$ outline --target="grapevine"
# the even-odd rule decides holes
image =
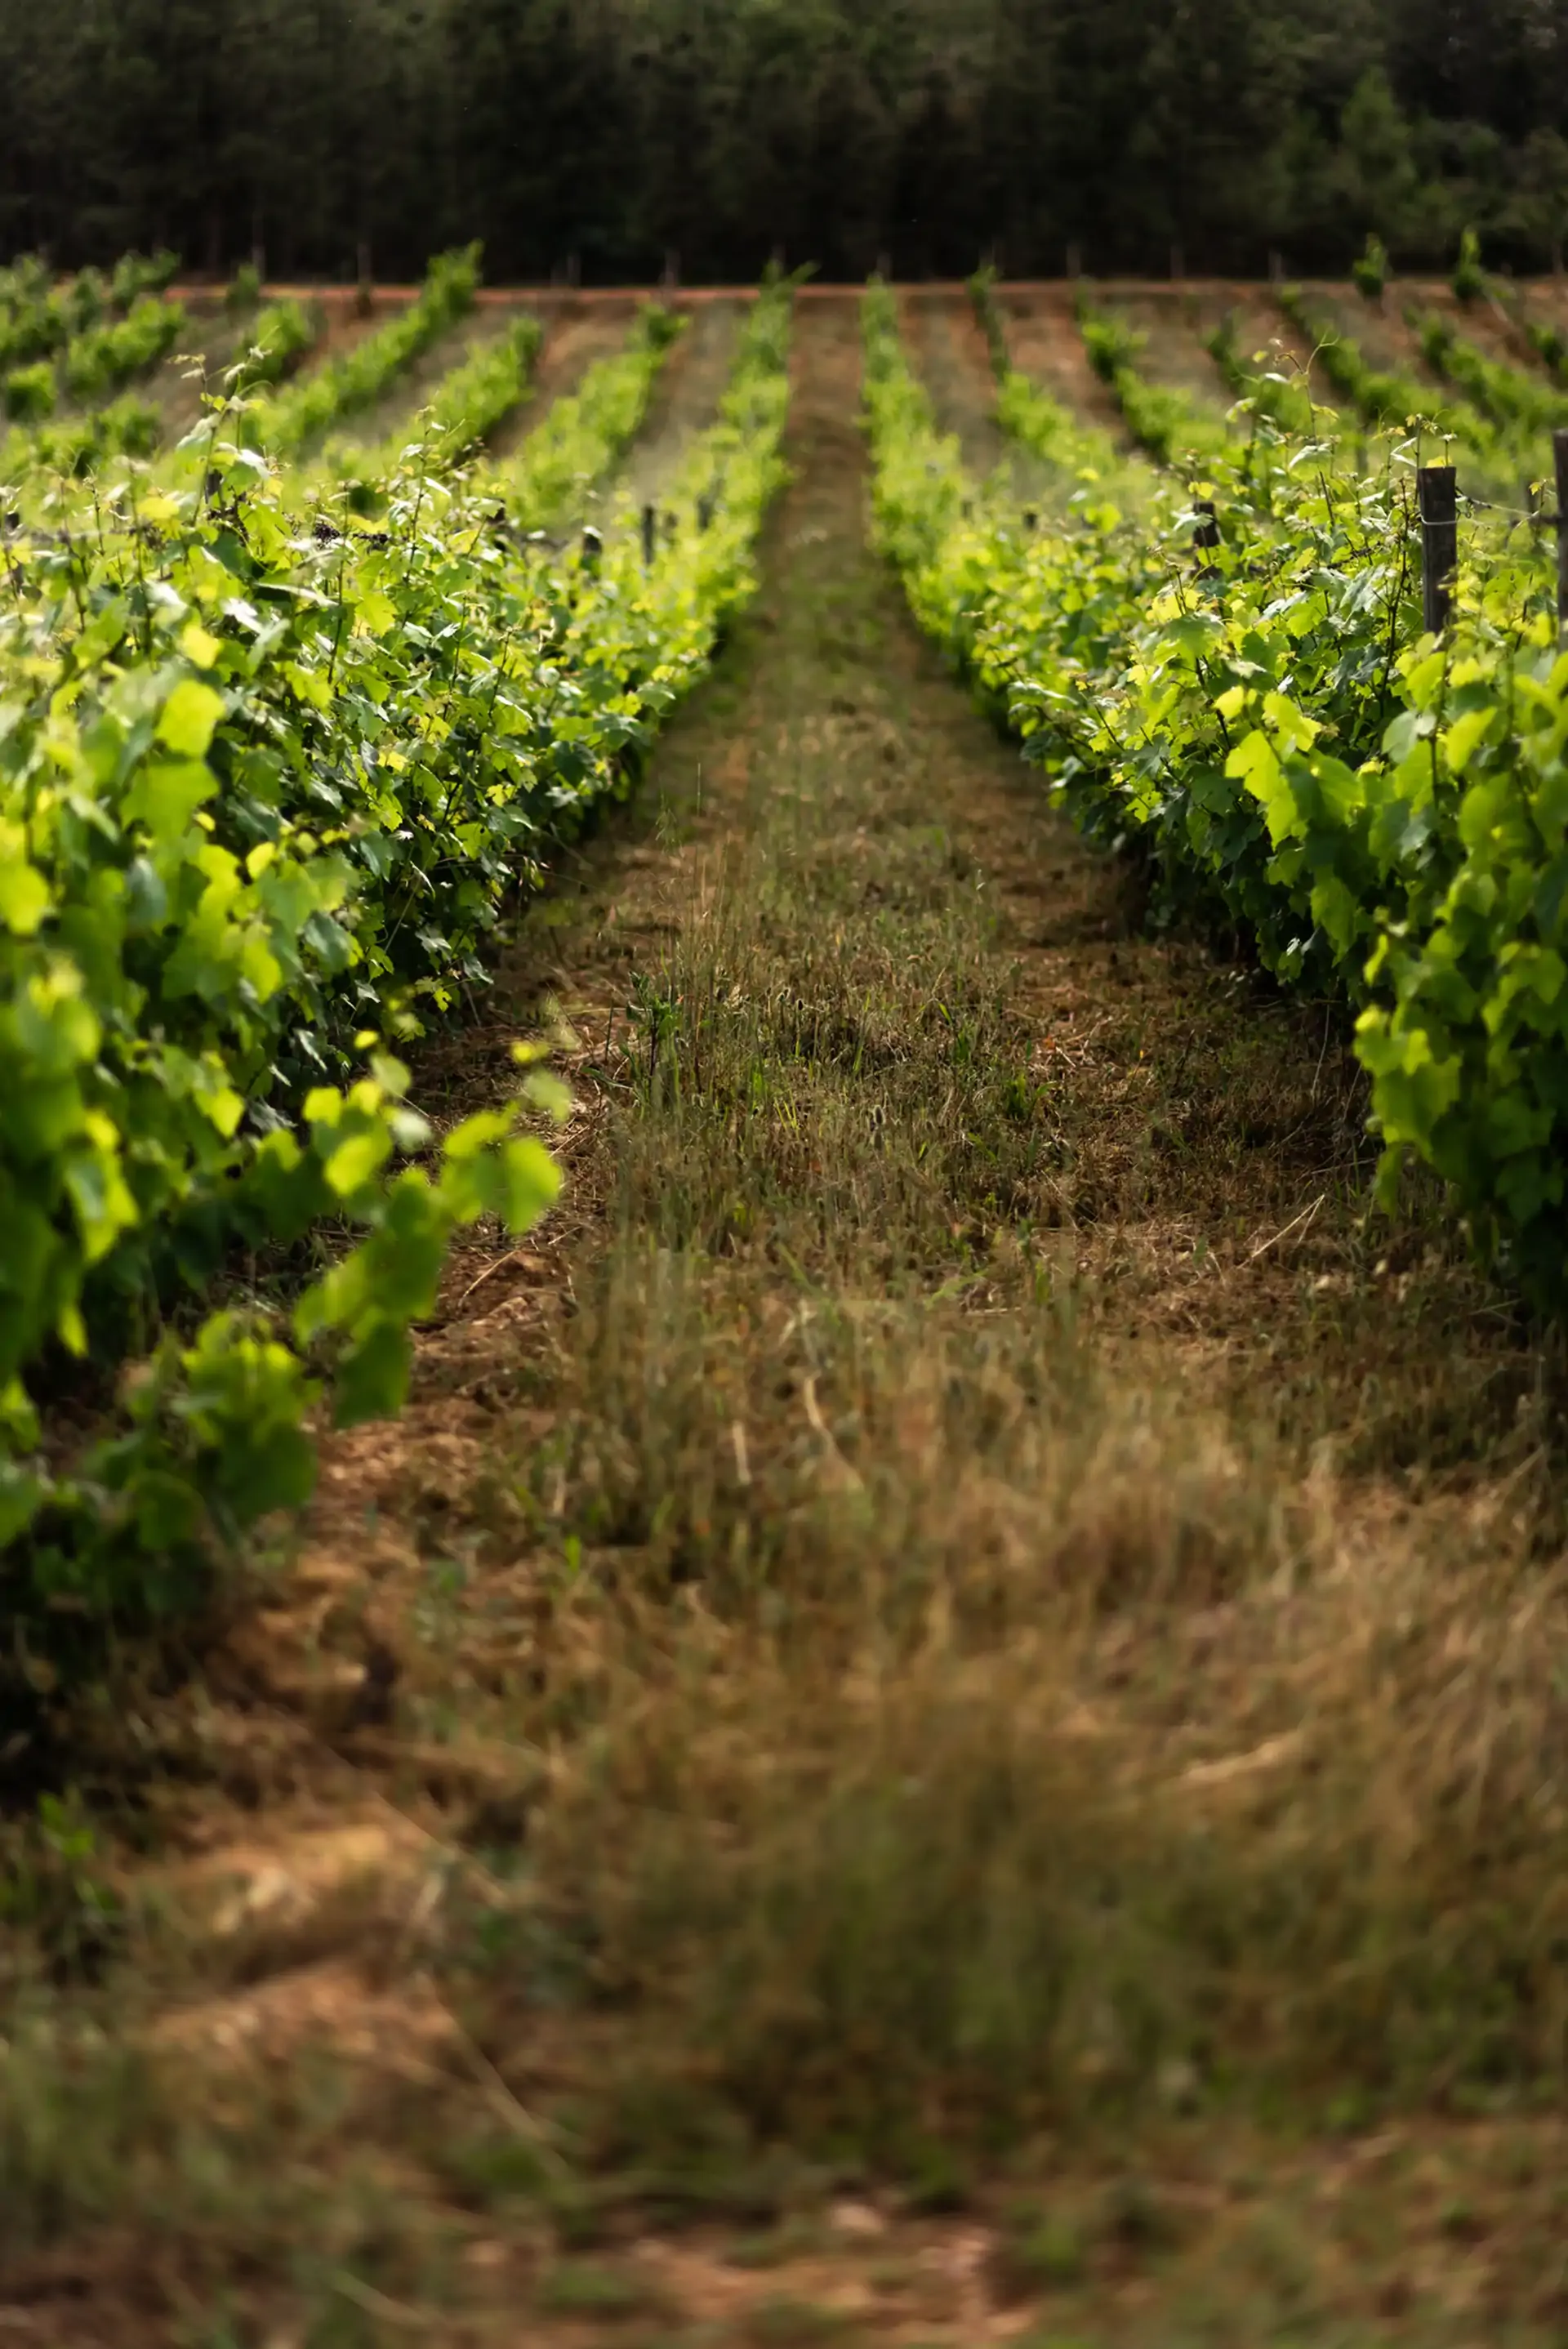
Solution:
[[[290,374],[317,341],[320,321],[298,299],[289,298],[263,308],[255,320],[232,379],[232,388],[237,394],[255,390],[263,386],[275,384]]]
[[[430,471],[445,471],[469,458],[528,393],[532,367],[544,336],[537,320],[523,316],[490,344],[478,347],[443,379],[414,428],[398,431],[378,448],[362,449],[341,443],[327,448],[325,462],[347,488],[359,511],[375,512],[381,495],[380,485],[396,471],[407,447],[418,446],[421,465]]]
[[[1234,318],[1228,316],[1205,339],[1205,346],[1235,400],[1245,401],[1251,413],[1267,417],[1281,431],[1305,439],[1315,439],[1331,431],[1335,420],[1330,412],[1315,408],[1305,377],[1274,366],[1261,373],[1243,357]]]
[[[473,435],[449,411],[436,469],[417,440],[386,483],[383,527],[304,513],[256,450],[252,410],[216,409],[199,489],[125,479],[100,491],[94,531],[12,529],[5,550],[16,596],[0,626],[0,1169],[11,1239],[0,1281],[0,1516],[7,1653],[55,1640],[60,1627],[184,1604],[251,1525],[309,1492],[316,1411],[346,1422],[397,1408],[408,1375],[408,1325],[429,1311],[449,1235],[482,1214],[522,1230],[553,1198],[560,1177],[531,1122],[560,1110],[560,1087],[530,1071],[513,1099],[438,1139],[410,1104],[406,1041],[487,980],[486,947],[507,898],[542,881],[555,849],[596,802],[625,791],[664,713],[702,670],[726,616],[751,590],[756,529],[779,481],[789,288],[773,285],[757,303],[718,419],[693,449],[652,565],[624,532],[594,561],[542,548],[498,521],[492,487],[445,463]],[[114,1424],[73,1457],[47,1440],[37,1396],[70,1355],[121,1369]],[[296,1247],[326,1216],[348,1237],[284,1318],[233,1288],[244,1251]]]
[[[258,404],[251,418],[252,430],[269,452],[281,459],[294,456],[336,424],[371,406],[414,360],[471,308],[479,277],[478,246],[440,257],[433,263],[418,296],[410,307],[342,357],[304,379],[294,389]]]
[[[101,400],[134,378],[150,371],[172,348],[186,324],[181,306],[150,295],[138,301],[124,319],[95,327],[75,337],[66,348],[61,364],[63,386],[73,398],[85,402]]]
[[[1524,331],[1532,347],[1558,382],[1568,385],[1568,336],[1561,328],[1537,321],[1527,321]]]
[[[954,447],[942,443],[900,347],[891,303],[875,288],[866,302],[867,402],[878,538],[903,574],[913,607],[1019,735],[1082,826],[1112,843],[1136,843],[1156,879],[1156,910],[1202,915],[1244,931],[1279,979],[1349,999],[1390,1185],[1407,1152],[1420,1154],[1449,1182],[1481,1252],[1501,1258],[1537,1303],[1568,1301],[1562,1207],[1568,1155],[1568,657],[1558,651],[1547,568],[1522,534],[1474,526],[1449,636],[1422,636],[1409,500],[1391,460],[1350,482],[1306,463],[1271,423],[1248,450],[1212,460],[1222,542],[1196,554],[1186,492],[1171,484],[1136,528],[1089,483],[1058,530],[1031,534],[972,503]]]
[[[1486,422],[1470,409],[1441,401],[1433,391],[1408,378],[1372,367],[1354,339],[1337,331],[1314,312],[1298,288],[1283,287],[1277,297],[1285,316],[1312,346],[1314,360],[1343,398],[1374,428],[1400,428],[1418,421],[1430,431],[1454,438],[1480,451],[1490,449],[1494,436]]]
[[[1202,460],[1222,449],[1226,437],[1224,426],[1207,415],[1184,393],[1149,382],[1136,364],[1145,340],[1115,317],[1096,311],[1087,296],[1079,296],[1078,316],[1085,349],[1093,368],[1110,389],[1135,440],[1161,463]]]
[[[1488,357],[1477,346],[1460,334],[1449,320],[1432,313],[1413,320],[1427,363],[1504,432],[1544,433],[1568,423],[1568,396],[1555,391],[1515,369]]]
[[[641,425],[655,379],[685,321],[654,305],[644,311],[624,350],[591,367],[578,392],[554,403],[542,423],[528,439],[517,460],[503,471],[498,481],[516,524],[525,530],[542,529],[566,519],[617,461]]]
[[[1013,366],[1004,321],[994,294],[994,272],[981,271],[969,283],[970,296],[986,341],[996,384],[996,418],[1011,440],[1040,460],[1076,479],[1123,470],[1119,453],[1109,435],[1081,422],[1024,372]]]

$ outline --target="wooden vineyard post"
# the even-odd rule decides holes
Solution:
[[[1215,503],[1212,500],[1199,499],[1194,502],[1194,511],[1199,519],[1194,533],[1194,547],[1205,554],[1220,546],[1222,540]],[[1210,580],[1219,576],[1218,566],[1204,561],[1199,567],[1199,578]]]
[[[1440,634],[1448,621],[1451,606],[1451,581],[1458,561],[1457,478],[1453,466],[1430,466],[1418,470],[1418,501],[1421,529],[1423,605],[1423,626],[1428,633]]]
[[[645,568],[651,568],[654,562],[656,545],[657,517],[655,506],[650,502],[644,507],[642,521],[642,540]]]
[[[1555,519],[1557,536],[1557,562],[1559,638],[1560,648],[1568,649],[1568,429],[1557,429],[1553,435],[1556,496]]]

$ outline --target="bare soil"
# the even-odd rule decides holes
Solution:
[[[1315,310],[1342,333],[1357,342],[1372,366],[1401,374],[1439,389],[1444,388],[1423,359],[1416,334],[1407,322],[1404,309],[1418,299],[1420,306],[1445,307],[1440,295],[1433,296],[1430,291],[1389,284],[1381,305],[1367,304],[1354,288],[1314,286],[1308,289]]]
[[[908,288],[900,298],[901,327],[935,409],[940,429],[957,433],[965,464],[976,477],[987,477],[1010,458],[1009,443],[995,419],[990,369],[984,344],[964,298]]]
[[[1212,289],[1186,288],[1130,294],[1109,285],[1096,296],[1109,315],[1118,316],[1146,339],[1137,364],[1151,381],[1183,392],[1216,420],[1222,419],[1232,400],[1201,337],[1218,324],[1227,305]]]
[[[492,455],[502,460],[514,452],[556,399],[573,395],[590,367],[619,347],[635,317],[639,300],[631,295],[589,305],[577,298],[557,295],[548,300],[531,301],[528,305],[545,325],[546,339],[536,368],[531,396],[502,423],[490,443]]]
[[[428,346],[371,407],[346,419],[334,434],[364,447],[375,447],[412,422],[446,375],[464,364],[470,354],[504,335],[515,318],[527,314],[528,305],[521,303],[474,311]],[[313,363],[319,363],[319,354],[314,354]]]
[[[1113,436],[1123,447],[1129,445],[1125,425],[1110,392],[1088,363],[1073,305],[1073,288],[1067,286],[1037,292],[1002,289],[997,295],[1005,316],[1012,362],[1021,372],[1037,378],[1059,401]]]
[[[738,300],[683,306],[687,319],[686,329],[668,355],[657,378],[649,412],[623,476],[623,488],[634,507],[657,502],[678,469],[693,439],[710,425],[729,377],[736,339],[747,305]]]
[[[956,434],[965,463],[976,479],[995,481],[1015,502],[1026,508],[1047,503],[1060,488],[1059,475],[1002,432],[995,417],[996,390],[988,347],[967,296],[905,293],[901,303],[902,326],[913,362],[931,397],[941,429]]]
[[[229,318],[217,301],[188,303],[191,314],[182,352],[177,352],[149,378],[147,395],[163,417],[163,438],[166,444],[188,429],[201,414],[202,372],[193,362],[200,359],[211,382],[244,351],[255,316],[236,322]],[[412,297],[377,292],[367,311],[361,313],[353,290],[337,288],[301,296],[320,305],[322,330],[301,363],[301,371],[314,369],[345,353],[406,307]]]

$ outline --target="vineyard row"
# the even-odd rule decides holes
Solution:
[[[564,1098],[547,1071],[524,1063],[512,1098],[437,1136],[411,1105],[407,1046],[483,986],[495,924],[598,803],[626,792],[663,718],[704,668],[725,619],[751,591],[757,529],[780,481],[790,288],[769,285],[750,311],[717,415],[666,482],[653,544],[631,524],[546,537],[612,470],[637,429],[676,323],[652,312],[506,461],[460,466],[531,364],[535,337],[515,335],[449,377],[412,440],[377,458],[373,521],[361,520],[366,471],[277,470],[271,452],[298,444],[297,408],[216,397],[178,461],[126,476],[72,510],[56,491],[7,528],[0,661],[0,1185],[8,1237],[0,1278],[0,1602],[7,1654],[55,1659],[103,1623],[186,1603],[246,1529],[308,1495],[316,1418],[346,1423],[397,1408],[409,1375],[409,1326],[430,1312],[450,1236],[482,1216],[519,1233],[554,1198],[560,1176],[542,1135]],[[406,341],[463,295],[473,255],[433,272],[424,318],[396,322]],[[55,1400],[67,1390],[92,1401],[88,1438],[64,1437]],[[336,412],[364,402],[366,375],[330,374]]]
[[[1449,1184],[1478,1246],[1544,1308],[1568,1300],[1568,1251],[1562,1210],[1568,1164],[1568,653],[1559,649],[1554,571],[1535,532],[1482,512],[1464,532],[1451,622],[1439,636],[1422,629],[1420,531],[1411,495],[1416,441],[1401,427],[1352,461],[1333,412],[1291,413],[1267,379],[1250,385],[1233,432],[1187,443],[1125,344],[1086,323],[1088,343],[1139,438],[1181,461],[1166,474],[1134,466],[1003,365],[997,417],[1056,472],[1056,517],[1044,527],[966,475],[903,349],[892,294],[874,286],[863,306],[876,535],[903,574],[912,606],[1090,835],[1134,851],[1148,865],[1158,918],[1189,917],[1243,936],[1279,981],[1348,1003],[1380,1143],[1385,1198],[1413,1154]]]

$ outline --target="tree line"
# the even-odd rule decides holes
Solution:
[[[193,270],[222,273],[260,254],[273,276],[412,276],[437,246],[482,237],[492,280],[647,281],[673,264],[688,282],[750,280],[773,254],[855,280],[883,259],[902,276],[960,274],[989,254],[1011,274],[1186,270],[1259,274],[1276,252],[1291,272],[1341,271],[1373,230],[1405,266],[1441,264],[1473,224],[1491,262],[1522,270],[1549,266],[1568,236],[1568,0],[0,0],[0,255],[43,248],[65,266],[166,243]]]

